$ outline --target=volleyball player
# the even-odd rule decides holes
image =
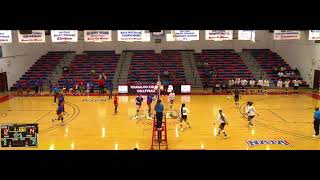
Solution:
[[[151,105],[152,103],[155,99],[154,95],[151,93],[149,93],[147,97],[147,101],[148,111],[148,115],[151,116]]]
[[[251,94],[255,93],[254,92],[255,81],[252,79],[249,81],[249,84],[251,88]]]
[[[114,110],[114,114],[117,114],[118,110],[117,112],[118,104],[118,98],[117,93],[115,93],[114,100],[114,105],[115,109]]]
[[[253,105],[253,102],[249,102],[248,105],[249,105],[246,110],[246,113],[248,117],[249,127],[253,127],[252,121],[256,114],[258,115]]]
[[[294,85],[294,94],[298,94],[298,89],[300,84],[302,84],[302,82],[300,80],[296,79],[292,81]]]
[[[188,116],[189,110],[185,107],[185,103],[183,103],[180,110],[181,112],[181,117],[180,121],[179,125],[180,123],[180,129],[178,130],[183,131],[182,122],[185,121],[188,125],[190,129],[191,127],[191,126],[187,119],[187,114]]]
[[[30,95],[31,85],[30,80],[27,80],[26,85],[27,91],[27,95]]]
[[[33,95],[37,96],[39,93],[39,80],[36,80],[34,86],[35,84],[35,94]]]
[[[258,88],[258,94],[262,94],[262,88],[264,84],[264,83],[262,79],[259,79],[257,84]]]
[[[281,89],[280,90],[280,94],[281,94],[281,90],[283,86],[283,83],[281,79],[280,78],[277,82],[277,88]]]
[[[63,114],[65,114],[64,103],[64,96],[65,95],[61,94],[59,95],[58,106],[62,106],[62,110]]]
[[[219,112],[216,123],[219,123],[219,130],[217,134],[217,135],[221,135],[220,134],[221,131],[224,135],[224,138],[227,138],[227,135],[224,129],[225,125],[228,125],[228,122],[226,117],[222,112],[222,110],[219,110]],[[214,124],[215,126],[215,123]]]
[[[286,94],[288,97],[288,92],[290,81],[288,78],[284,83],[283,81],[283,83],[285,87]]]
[[[234,95],[234,99],[236,107],[239,108],[239,104],[240,94],[239,90],[235,90]]]
[[[22,96],[22,85],[20,81],[18,81],[17,84],[17,95],[20,96],[18,95]]]
[[[81,94],[84,95],[84,84],[83,80],[80,80],[79,84],[80,88],[79,86],[80,90],[80,96]]]
[[[59,85],[56,85],[53,90],[54,96],[54,105],[56,102],[57,97],[58,98],[60,91]]]
[[[143,100],[143,99],[140,93],[136,98],[135,100],[136,106],[136,116],[138,116],[140,110]]]
[[[175,94],[173,89],[168,96],[169,101],[170,105],[170,110],[172,110],[173,103],[175,98]]]
[[[267,91],[269,87],[270,83],[269,85],[269,80],[267,79],[265,79],[263,83],[264,88],[265,92],[266,96],[267,95]]]
[[[63,119],[64,121],[63,114],[63,107],[61,103],[58,107],[56,112],[58,117],[56,118],[58,119],[52,119],[52,123],[54,120],[61,120],[63,125]]]

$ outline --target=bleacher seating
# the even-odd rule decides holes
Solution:
[[[59,81],[59,85],[64,85],[65,80],[67,79],[69,83],[69,85],[73,86],[73,82],[72,80],[78,81],[83,80],[85,84],[86,83],[90,81],[92,81],[95,89],[99,88],[98,87],[97,81],[101,73],[105,73],[106,77],[107,75],[107,80],[108,80],[112,81],[120,55],[115,53],[114,51],[85,51],[80,55],[76,55],[74,59],[69,66],[69,68],[70,72],[64,72],[62,76]],[[96,75],[94,77],[90,75],[90,70],[94,70],[96,71]]]
[[[163,71],[168,70],[172,76],[169,78],[170,83],[175,84],[182,84],[186,83],[186,81],[183,67],[181,54],[179,51],[169,50],[165,50],[158,54],[151,50],[146,50],[142,51],[133,51],[133,55],[129,69],[127,84],[135,84],[136,82],[149,83],[153,83],[157,82],[158,75],[163,73]],[[136,77],[133,76],[135,72]]]
[[[26,88],[26,84],[29,79],[29,81],[32,89],[37,79],[42,79],[44,83],[46,82],[49,75],[51,75],[52,71],[53,71],[57,64],[59,64],[62,59],[63,61],[64,55],[69,52],[65,52],[58,51],[56,52],[49,52],[45,55],[43,55],[40,59],[36,61],[36,63],[31,66],[28,70],[17,82],[20,81],[21,84],[23,88]],[[15,83],[11,89],[15,89],[17,85],[17,83]]]
[[[229,49],[218,49],[214,50],[203,50],[202,53],[195,53],[194,55],[196,63],[201,62],[205,62],[209,64],[210,68],[212,65],[215,70],[216,78],[209,78],[207,81],[209,86],[213,86],[216,82],[222,84],[220,83],[226,82],[231,79],[235,79],[236,77],[248,79],[254,78],[254,77],[243,61],[238,54],[233,51],[235,50]],[[198,68],[198,72],[201,78],[202,82],[204,82],[206,78],[205,74],[203,69]]]
[[[278,79],[279,79],[278,74],[273,72],[273,67],[285,67],[287,71],[292,71],[292,69],[289,64],[286,63],[284,59],[277,54],[277,53],[272,51],[268,49],[243,49],[244,52],[250,52],[259,64],[262,70],[266,73],[267,77],[271,79],[274,83],[277,83]],[[297,77],[301,80],[302,80],[302,86],[308,86],[305,81],[303,81],[301,77]],[[291,77],[288,79],[292,80],[295,78],[293,77]],[[287,78],[283,78],[283,79],[287,79]]]

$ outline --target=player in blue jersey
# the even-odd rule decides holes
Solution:
[[[54,105],[56,103],[56,99],[57,99],[60,93],[60,90],[59,85],[56,85],[53,90],[54,96]]]
[[[63,114],[65,114],[64,103],[64,95],[62,94],[60,94],[58,102],[58,106],[62,105],[60,106],[62,106]]]
[[[58,107],[56,112],[58,116],[58,118],[54,119],[52,119],[52,122],[56,120],[61,120],[63,125],[63,119],[64,121],[63,114],[63,107],[61,103]]]

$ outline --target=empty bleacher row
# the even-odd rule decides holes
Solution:
[[[179,51],[165,50],[158,54],[154,52],[156,51],[150,50],[143,51],[133,51],[133,54],[128,74],[128,79],[127,84],[133,84],[137,82],[153,83],[157,82],[157,77],[166,70],[170,72],[171,76],[168,80],[173,84],[184,84],[186,81],[183,67],[181,54]]]
[[[62,52],[56,51],[58,52],[49,52],[36,61],[36,63],[31,66],[25,74],[23,74],[21,78],[14,84],[12,88],[14,89],[17,87],[17,83],[20,82],[22,88],[26,88],[28,80],[29,82],[31,87],[33,87],[36,81],[41,79],[44,83],[46,82],[48,77],[52,72],[57,65],[58,64],[62,61],[66,53],[70,53],[68,52]]]
[[[75,81],[76,82],[82,81],[87,84],[90,80],[93,84],[94,88],[98,88],[98,79],[100,74],[105,73],[108,81],[112,81],[120,55],[115,53],[115,51],[84,51],[83,54],[77,55],[75,57],[71,62],[69,66],[69,71],[63,73],[59,81],[58,80],[59,85],[65,85],[65,81],[68,81],[69,86],[73,86]],[[95,70],[95,76],[91,75],[91,70]]]
[[[198,68],[198,72],[200,76],[203,83],[207,81],[209,86],[211,86],[215,84],[215,83],[219,83],[226,82],[231,79],[235,79],[236,77],[248,79],[253,78],[252,74],[238,54],[233,51],[235,50],[229,49],[218,49],[216,50],[203,50],[202,53],[195,53],[194,55],[196,63],[204,63],[202,62],[208,63],[209,70],[210,69],[214,69],[216,77],[214,78],[208,78],[204,69]]]

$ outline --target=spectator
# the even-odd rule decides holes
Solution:
[[[284,76],[284,74],[281,70],[278,74],[278,78],[279,76],[280,78]]]
[[[62,68],[64,73],[68,73],[69,71],[68,67],[66,65]]]
[[[273,74],[279,73],[278,72],[278,71],[277,67],[273,67]]]
[[[296,75],[300,75],[300,73],[298,69],[296,67],[294,71],[294,72]]]
[[[166,70],[163,72],[164,78],[169,78],[169,74],[170,74],[168,70]]]
[[[91,75],[94,76],[95,76],[96,72],[93,68],[91,71]]]

